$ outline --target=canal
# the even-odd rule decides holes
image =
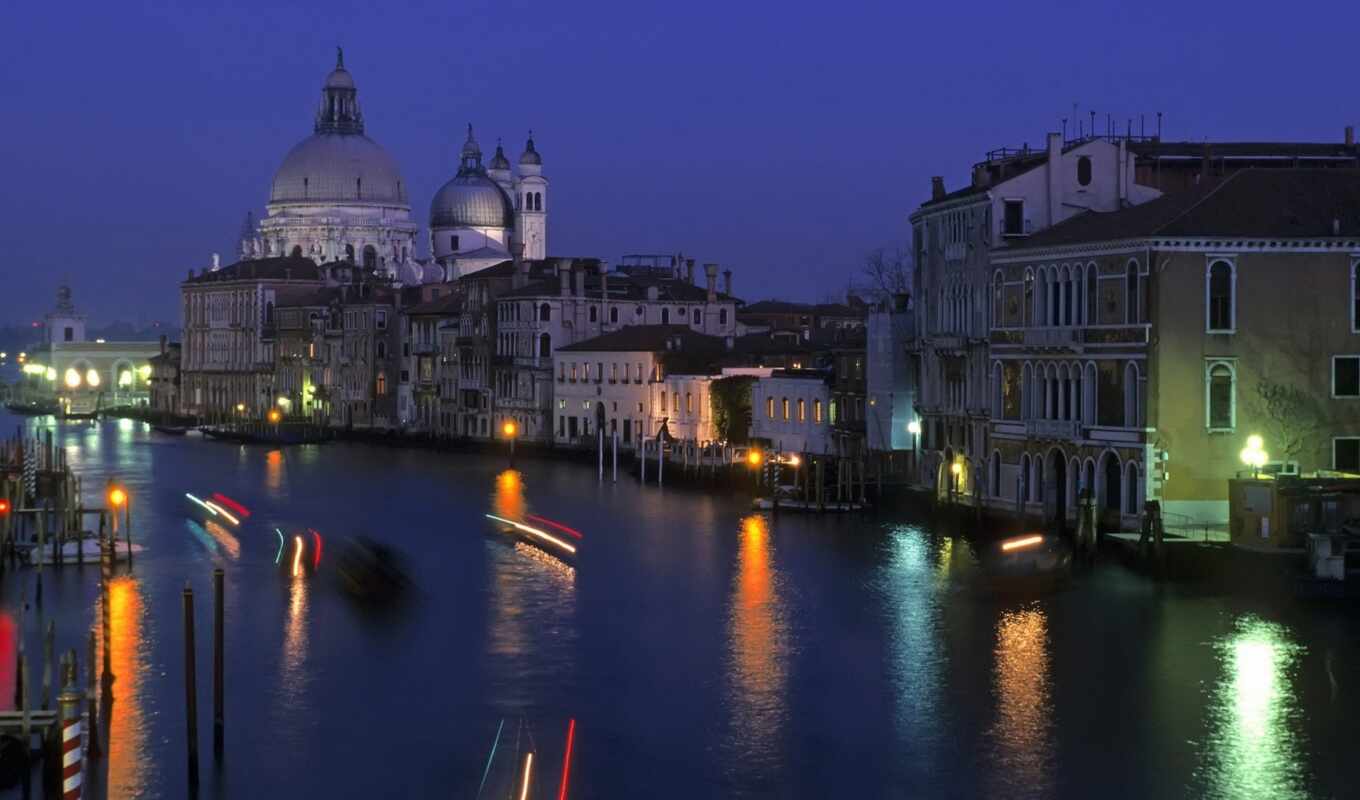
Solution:
[[[753,515],[741,499],[684,488],[639,487],[633,478],[600,485],[590,466],[521,457],[512,473],[503,458],[341,445],[273,450],[162,436],[133,421],[65,424],[0,415],[0,431],[49,426],[88,488],[116,475],[132,494],[134,538],[147,548],[112,584],[110,657],[116,679],[105,771],[111,797],[185,797],[186,778],[181,594],[187,581],[196,595],[203,797],[467,797],[507,797],[527,751],[536,753],[530,797],[557,797],[569,721],[576,720],[569,797],[1164,797],[1289,798],[1354,796],[1350,753],[1360,737],[1360,624],[1343,610],[1158,585],[1109,562],[1043,597],[999,597],[982,589],[975,541],[922,520]],[[82,646],[99,610],[98,568],[69,566],[45,572],[43,608],[33,607],[34,571],[7,572],[0,598],[0,704],[13,699],[15,634],[21,626],[34,676],[40,672],[42,627],[54,620],[59,650]],[[346,537],[365,533],[407,555],[417,595],[396,614],[359,607],[341,590],[325,547],[319,570],[295,578],[279,567],[276,529],[317,529],[332,550]],[[508,543],[484,515],[551,517],[584,533],[575,570]],[[211,755],[211,571],[226,570],[226,758],[216,766]],[[254,512],[239,530],[187,520],[184,493],[226,493]],[[497,758],[486,767],[499,728]]]

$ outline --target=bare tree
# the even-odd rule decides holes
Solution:
[[[890,248],[880,247],[867,254],[861,269],[861,276],[866,284],[866,291],[874,301],[890,300],[896,294],[910,293],[912,289],[912,265],[909,253],[900,246]]]
[[[1263,378],[1256,384],[1257,411],[1265,421],[1270,449],[1279,451],[1279,460],[1296,460],[1300,454],[1315,446],[1325,421],[1312,394],[1292,384],[1277,383]]]

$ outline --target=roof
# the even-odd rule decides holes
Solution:
[[[806,314],[816,316],[839,316],[863,319],[866,315],[866,308],[837,303],[824,303],[812,304],[773,300],[763,300],[743,306],[741,316],[747,316],[765,314]]]
[[[1292,158],[1360,161],[1360,147],[1348,146],[1342,142],[1175,142],[1148,140],[1129,143],[1129,150],[1142,158],[1202,158],[1206,155],[1214,159],[1285,159]]]
[[[695,332],[685,325],[633,325],[561,348],[556,352],[663,352],[677,349],[683,352],[710,352],[715,354],[726,349],[724,339]]]
[[[407,308],[404,313],[409,316],[420,316],[424,315],[445,316],[459,313],[461,309],[463,298],[459,292],[449,292],[439,297]]]
[[[607,279],[609,300],[623,300],[646,301],[649,287],[657,288],[657,302],[706,302],[708,295],[707,289],[678,278],[631,274],[622,272],[608,272]],[[554,297],[560,296],[560,278],[545,269],[537,280],[523,287],[500,294],[499,299]],[[599,297],[601,289],[601,277],[588,261],[585,279],[585,292],[587,296]],[[721,292],[716,292],[718,301],[741,303],[736,298]],[[575,278],[573,276],[570,290],[575,291]],[[582,260],[576,260],[576,269],[582,267]]]
[[[1360,236],[1360,169],[1254,169],[1240,170],[1219,180],[1207,181],[1191,190],[1169,194],[1143,204],[1114,212],[1087,212],[1044,230],[1007,249],[1017,251],[1079,243],[1159,236],[1212,236],[1266,238],[1311,238],[1341,236]]]
[[[188,279],[184,283],[204,283],[240,280],[275,280],[320,281],[322,277],[320,269],[316,263],[305,257],[286,256],[239,261],[216,270],[205,270],[200,274]]]

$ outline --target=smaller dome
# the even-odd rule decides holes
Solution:
[[[510,229],[513,225],[513,211],[509,199],[504,192],[491,178],[481,171],[461,171],[456,176],[439,189],[432,200],[429,223],[431,228],[476,227]]]
[[[511,165],[503,151],[502,145],[498,142],[495,153],[489,165],[489,169],[494,170],[511,170]]]
[[[542,165],[542,160],[540,154],[536,151],[531,132],[524,151],[520,156],[519,163],[522,165]]]
[[[355,89],[356,86],[351,74],[343,67],[337,67],[328,75],[322,89]]]

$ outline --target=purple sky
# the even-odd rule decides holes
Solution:
[[[340,43],[360,91],[368,133],[398,159],[423,230],[431,195],[454,171],[465,124],[472,121],[488,157],[500,135],[513,161],[533,127],[553,194],[549,241],[552,254],[616,257],[627,252],[681,252],[735,269],[735,292],[749,300],[775,295],[809,300],[840,292],[868,250],[906,240],[906,217],[928,192],[930,175],[943,174],[953,189],[988,148],[1040,143],[1074,104],[1122,119],[1164,111],[1166,138],[1341,140],[1343,125],[1360,122],[1353,42],[1360,5],[1295,2],[1277,19],[1228,3],[1063,4],[1035,2],[785,4],[693,1],[685,3],[359,2],[237,2],[190,9],[178,3],[80,2],[73,4],[23,3],[6,8],[7,45],[0,49],[5,285],[0,323],[34,318],[47,308],[57,284],[69,280],[78,304],[97,321],[177,316],[177,282],[219,250],[228,260],[245,211],[262,213],[273,171],[290,146],[310,133],[317,92]]]

